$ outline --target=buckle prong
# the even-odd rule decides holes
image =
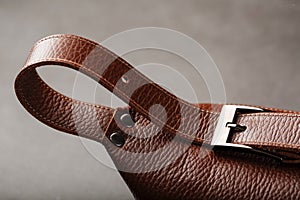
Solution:
[[[229,122],[226,124],[226,127],[228,127],[235,131],[236,132],[241,132],[246,130],[246,126],[242,126],[238,124]]]

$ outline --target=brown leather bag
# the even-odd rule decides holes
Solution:
[[[83,38],[71,35],[55,35],[40,40],[32,49],[23,69],[17,77],[15,83],[15,90],[18,98],[24,107],[36,118],[49,126],[62,131],[101,142],[106,148],[123,178],[137,199],[295,199],[300,199],[300,171],[299,167],[300,153],[300,113],[291,111],[261,107],[252,107],[237,105],[224,105],[202,104],[195,105],[179,99],[144,76],[121,58],[98,44]],[[35,69],[45,65],[59,65],[77,70],[94,79],[123,100],[128,103],[130,107],[115,109],[99,105],[90,104],[71,99],[55,91],[42,81]]]

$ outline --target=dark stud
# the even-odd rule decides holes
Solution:
[[[122,133],[118,132],[115,132],[111,134],[109,138],[112,143],[118,147],[122,147],[125,143],[125,139]]]

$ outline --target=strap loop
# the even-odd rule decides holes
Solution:
[[[178,134],[183,138],[200,144],[205,143],[210,144],[221,112],[222,105],[205,104],[197,105],[191,104],[170,93],[143,75],[124,60],[100,45],[96,43],[80,37],[71,35],[55,35],[40,40],[32,49],[23,69],[17,77],[15,83],[16,94],[23,106],[35,117],[44,123],[56,129],[100,141],[112,120],[114,113],[114,109],[98,105],[92,105],[71,99],[55,91],[43,82],[36,72],[35,68],[47,65],[59,65],[77,70],[92,78],[126,102],[134,110],[147,119],[173,134]],[[259,108],[272,111],[260,113],[242,114],[237,115],[236,122],[241,125],[248,127],[244,132],[232,133],[229,143],[239,145],[245,145],[260,149],[266,148],[291,152],[298,154],[300,150],[300,113],[291,111],[259,107]],[[155,110],[149,114],[149,108],[157,103],[164,107],[168,117],[165,122],[160,119],[161,110]],[[99,134],[101,129],[103,134]]]

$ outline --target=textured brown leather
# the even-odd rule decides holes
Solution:
[[[142,199],[300,199],[300,174],[299,165],[287,165],[270,158],[249,152],[240,152],[230,149],[217,149],[213,151],[200,144],[210,144],[222,105],[204,104],[194,105],[180,99],[154,83],[136,70],[128,63],[102,46],[81,37],[70,35],[55,35],[40,40],[32,49],[23,69],[18,76],[15,83],[16,93],[21,103],[31,114],[44,123],[56,129],[98,141],[104,144],[124,179],[136,197]],[[233,133],[230,139],[231,143],[248,145],[260,149],[276,150],[288,155],[291,151],[293,156],[298,156],[300,149],[300,113],[296,112],[269,108],[264,108],[265,112],[246,114],[240,114],[237,119],[237,123],[247,127],[245,131],[237,133]],[[95,105],[77,101],[58,93],[45,84],[37,74],[36,68],[45,65],[58,65],[76,69],[94,79],[129,104],[128,108],[113,109],[99,105]],[[124,146],[117,148],[107,139],[112,133],[121,131],[126,139]],[[120,113],[130,109],[135,125],[130,128],[124,126],[119,120]],[[166,145],[170,147],[161,156],[150,154]],[[163,106],[167,114],[166,123],[161,118],[163,110],[151,106],[158,104]],[[150,153],[134,159],[123,152]],[[145,167],[153,166],[166,166],[146,173]],[[125,171],[139,171],[139,173],[129,173]],[[127,80],[121,82],[123,76]],[[176,161],[171,162],[175,155]]]

